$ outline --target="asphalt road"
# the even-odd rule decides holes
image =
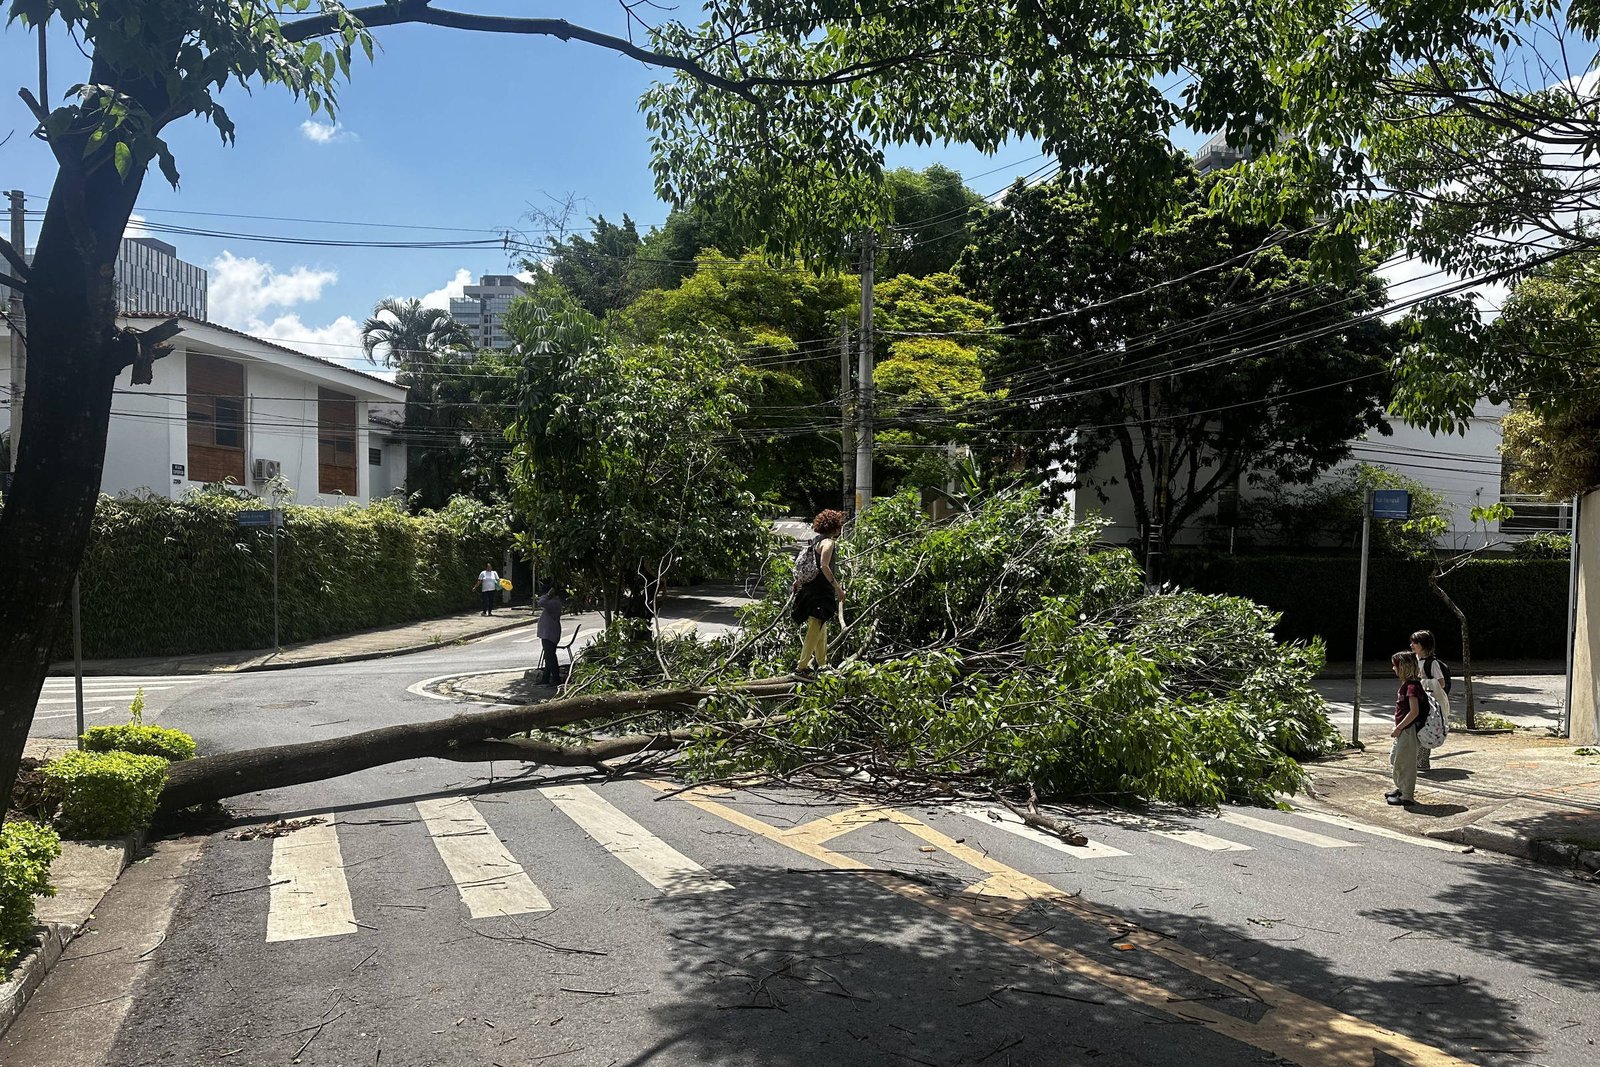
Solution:
[[[1096,809],[1076,813],[1092,844],[1076,850],[976,811],[859,808],[844,800],[782,792],[668,794],[644,781],[581,785],[560,776],[518,777],[514,766],[423,760],[240,799],[245,825],[201,839],[163,842],[122,880],[0,1048],[5,1065],[306,1065],[919,1064],[1506,1064],[1586,1065],[1595,1062],[1600,979],[1591,960],[1600,925],[1595,890],[1560,873],[1323,821],[1305,812],[1226,811],[1221,819],[1173,815],[1135,821]],[[195,733],[205,751],[279,743],[450,714],[457,706],[412,691],[425,678],[526,665],[535,653],[531,628],[468,645],[366,664],[220,677],[153,693],[147,718]],[[229,835],[282,817],[322,819],[283,837],[241,840]]]

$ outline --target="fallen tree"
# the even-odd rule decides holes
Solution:
[[[832,643],[839,664],[803,681],[783,673],[797,650],[787,610],[791,562],[771,560],[765,596],[745,610],[741,632],[713,640],[664,636],[633,620],[616,622],[581,657],[565,696],[536,705],[494,709],[312,742],[215,755],[175,764],[160,804],[164,811],[421,757],[589,768],[606,775],[665,765],[691,782],[773,780],[899,800],[998,799],[1027,823],[1072,839],[1076,832],[1039,811],[1036,798],[1091,795],[1121,802],[1159,800],[1203,806],[1226,801],[1266,803],[1305,784],[1297,758],[1326,752],[1339,741],[1310,682],[1322,663],[1319,646],[1275,642],[1270,612],[1245,600],[1164,589],[1147,593],[1131,553],[1096,544],[1098,529],[1043,510],[1032,494],[996,496],[945,524],[933,524],[909,495],[879,501],[840,549],[854,617]]]
[[[698,728],[616,737],[586,745],[570,746],[512,735],[593,720],[607,721],[642,712],[688,713],[714,694],[709,690],[686,688],[638,692],[615,692],[558,699],[539,704],[460,714],[441,720],[396,725],[337,738],[216,754],[173,764],[158,808],[164,813],[255,791],[327,779],[390,763],[432,757],[474,762],[508,758],[561,766],[598,766],[606,761],[653,750],[662,753],[711,733],[727,734],[735,724],[710,724]],[[759,680],[737,687],[745,698],[755,700],[791,693],[792,683],[784,679]]]

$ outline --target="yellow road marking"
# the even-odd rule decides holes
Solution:
[[[1007,866],[903,812],[871,806],[853,808],[784,830],[712,799],[698,790],[687,790],[677,798],[733,824],[835,868],[858,871],[876,885],[1175,1018],[1203,1025],[1215,1032],[1306,1067],[1371,1067],[1378,1050],[1414,1067],[1470,1067],[1467,1061],[1388,1029],[1350,1015],[1207,958],[1153,932],[1130,929],[1126,919]],[[1269,1007],[1265,1014],[1253,1024],[1193,1001],[1175,1001],[1179,995],[1150,980],[1118,970],[1082,953],[1051,942],[1013,924],[1014,901],[1046,901],[1086,922],[1104,927],[1128,944]],[[825,847],[828,840],[877,821],[888,821],[987,876],[954,896],[943,895]],[[669,790],[667,783],[651,782],[656,789]]]

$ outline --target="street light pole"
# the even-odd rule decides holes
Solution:
[[[1372,491],[1367,489],[1363,499],[1363,519],[1358,600],[1358,612],[1355,653],[1355,687],[1352,714],[1352,743],[1359,743],[1360,733],[1359,721],[1362,696],[1362,682],[1364,659],[1364,647],[1370,539],[1373,505]]]

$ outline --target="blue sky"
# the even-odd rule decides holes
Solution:
[[[576,195],[582,215],[631,216],[643,226],[663,221],[668,209],[654,196],[647,133],[636,103],[657,72],[594,47],[542,38],[513,38],[424,27],[377,30],[380,48],[373,65],[359,60],[343,93],[336,129],[280,89],[230,90],[222,99],[238,127],[237,145],[225,148],[211,126],[190,118],[167,128],[183,179],[175,191],[154,170],[146,180],[137,212],[152,223],[180,224],[218,231],[356,240],[444,240],[486,238],[504,227],[529,226],[528,212]],[[209,268],[213,320],[295,344],[324,358],[355,357],[356,324],[385,296],[438,296],[453,282],[514,267],[500,249],[403,251],[291,246],[244,239],[158,235],[178,246],[180,257]],[[55,173],[47,148],[27,135],[33,122],[14,91],[21,84],[35,85],[35,37],[14,25],[0,33],[0,140],[0,189],[23,188],[31,210],[42,210]],[[1032,144],[1011,144],[991,158],[964,146],[890,150],[890,165],[946,164],[968,175],[992,172],[970,183],[983,194],[994,192],[1041,163]],[[563,15],[610,33],[625,31],[619,5],[595,1],[543,4],[538,14]],[[58,27],[50,36],[50,89],[55,97],[84,76],[87,65]],[[212,217],[182,211],[454,228],[460,232]],[[471,10],[526,13],[526,4],[477,0]]]

